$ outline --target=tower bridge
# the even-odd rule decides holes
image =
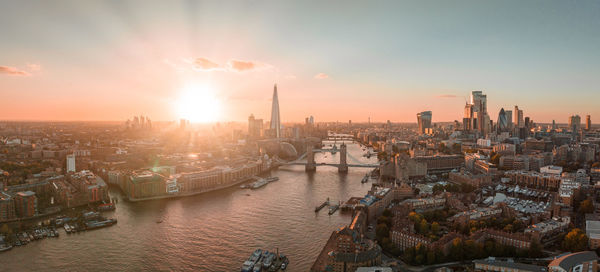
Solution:
[[[330,166],[337,167],[339,172],[343,173],[347,172],[349,167],[376,168],[380,166],[379,162],[375,164],[353,163],[348,163],[347,158],[349,157],[358,163],[360,161],[348,154],[346,144],[343,142],[338,150],[336,147],[328,149],[318,148],[314,148],[311,146],[307,146],[307,151],[297,159],[293,161],[287,162],[281,162],[282,165],[305,165],[305,172],[311,172],[316,171],[316,166]],[[334,154],[338,152],[340,153],[340,159],[339,163],[317,163],[315,160],[315,153],[319,152],[324,152]],[[306,157],[306,162],[301,161]]]

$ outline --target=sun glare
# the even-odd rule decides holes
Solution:
[[[189,84],[182,89],[176,104],[178,114],[180,118],[186,119],[192,122],[201,123],[215,122],[219,120],[221,111],[221,104],[219,100],[216,96],[213,88],[207,85]]]

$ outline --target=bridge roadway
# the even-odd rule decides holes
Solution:
[[[376,168],[380,166],[379,164],[347,164],[348,167],[352,167],[371,168]],[[340,165],[341,164],[323,163],[315,163],[315,166],[328,166],[339,167]],[[288,163],[284,163],[284,165],[305,165],[305,166],[309,163],[303,162],[286,162]]]

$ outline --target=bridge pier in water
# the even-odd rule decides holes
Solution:
[[[312,172],[316,171],[316,166],[313,148],[315,148],[309,143],[306,148],[307,160],[307,162],[305,166],[305,172]]]
[[[343,173],[344,173],[348,172],[347,155],[347,147],[345,143],[342,143],[340,147],[340,161],[338,167],[338,172]]]

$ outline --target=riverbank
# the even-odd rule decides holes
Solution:
[[[192,196],[211,192],[228,188],[248,181],[252,179],[254,177],[248,177],[241,179],[238,181],[234,181],[233,183],[213,188],[206,190],[196,192],[192,192],[181,194],[171,194],[151,197],[141,198],[131,198],[127,196],[124,198],[128,201],[133,202],[147,201],[150,200],[178,198]]]

